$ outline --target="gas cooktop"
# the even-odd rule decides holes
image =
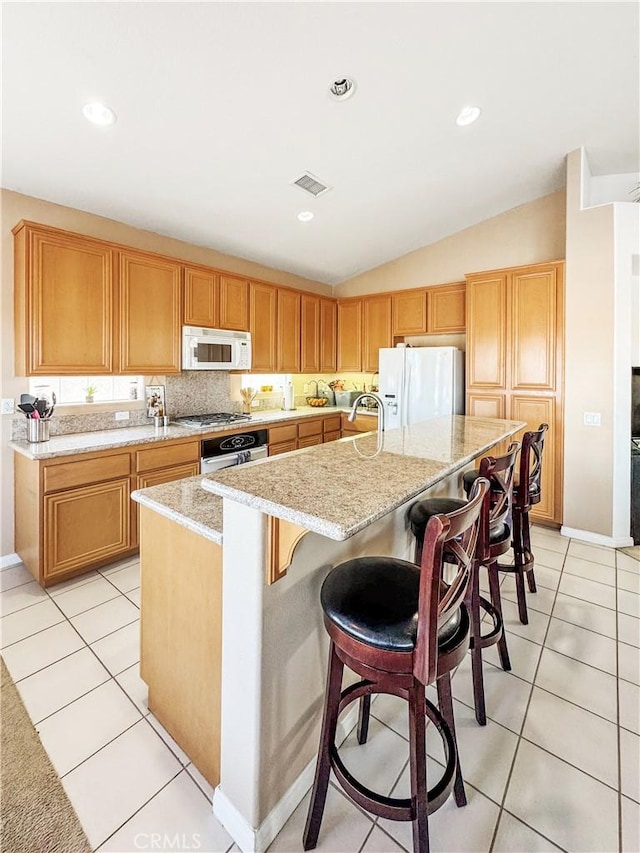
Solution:
[[[228,413],[217,413],[180,417],[174,420],[175,423],[188,428],[197,429],[201,429],[213,426],[223,426],[248,422],[251,420],[251,415]]]

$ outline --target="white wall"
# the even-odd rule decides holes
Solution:
[[[564,532],[583,539],[615,546],[632,544],[629,534],[630,369],[632,357],[632,276],[633,255],[638,253],[638,206],[631,203],[588,206],[592,178],[586,153],[581,148],[567,156],[565,380],[564,507]],[[601,416],[601,427],[584,426],[584,412],[598,412]]]

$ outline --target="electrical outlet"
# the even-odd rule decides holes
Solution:
[[[259,406],[259,402],[257,399],[253,399],[251,402],[251,407],[257,408]]]
[[[304,383],[303,388],[303,393],[305,394],[309,394],[310,392],[310,386],[308,383]]]
[[[584,425],[597,427],[601,426],[601,412],[584,412]]]
[[[11,398],[2,398],[1,403],[1,408],[0,413],[4,415],[5,414],[14,414],[14,400]]]
[[[117,411],[119,412],[115,412],[115,419],[116,421],[127,420],[130,418],[130,413],[127,411]]]

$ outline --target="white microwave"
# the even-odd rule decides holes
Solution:
[[[251,337],[250,332],[222,330],[187,326],[183,326],[182,370],[251,370]]]

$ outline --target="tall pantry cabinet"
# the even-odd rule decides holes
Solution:
[[[525,421],[528,429],[535,429],[542,423],[549,423],[543,461],[542,500],[532,511],[533,520],[558,524],[562,523],[562,478],[564,295],[564,262],[554,262],[467,275],[467,408],[467,414]],[[522,439],[519,433],[513,439]]]

